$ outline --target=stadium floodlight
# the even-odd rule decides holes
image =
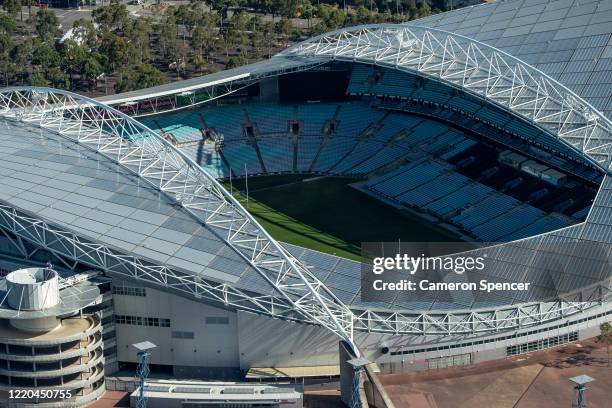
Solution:
[[[586,384],[594,381],[594,378],[584,374],[582,375],[576,376],[569,379],[572,383],[576,384],[574,388],[576,392],[576,399],[571,406],[574,408],[586,408],[587,406],[586,397],[585,393],[588,388]]]
[[[347,361],[353,368],[354,373],[352,385],[351,400],[350,408],[361,408],[360,387],[361,382],[360,377],[364,367],[370,363],[367,359],[363,358],[355,358]]]
[[[158,346],[149,341],[142,341],[144,342],[135,343],[131,345],[138,350],[137,354],[138,358],[138,362],[137,375],[139,383],[139,394],[137,403],[136,408],[146,408],[146,398],[144,393],[145,381],[149,374],[149,370],[150,350]]]

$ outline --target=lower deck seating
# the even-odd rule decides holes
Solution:
[[[299,119],[303,124],[302,134],[309,135],[321,135],[323,131],[323,127],[327,121],[331,121],[338,106],[337,104],[329,103],[312,103],[308,104],[303,104],[298,106],[298,115]]]
[[[433,213],[440,217],[446,218],[450,214],[467,208],[483,200],[490,195],[494,194],[494,190],[484,185],[477,183],[468,183],[455,191],[428,204],[426,208]]]
[[[297,170],[301,172],[305,172],[309,170],[312,164],[316,157],[318,151],[319,151],[323,141],[323,137],[320,135],[301,136],[298,140],[297,155]]]
[[[320,172],[326,172],[337,163],[339,159],[345,156],[357,142],[354,138],[331,136],[327,141],[320,152],[319,156],[313,168],[313,171]]]
[[[267,138],[262,138],[257,141],[266,169],[267,173],[275,173],[292,171],[293,155],[293,145],[291,140],[287,137],[271,137]]]
[[[225,157],[229,164],[233,173],[238,176],[245,176],[245,164],[246,166],[246,171],[250,174],[262,174],[263,170],[261,166],[255,150],[248,142],[243,140],[225,144],[223,151]]]
[[[183,148],[182,149],[187,155],[191,157],[211,175],[216,178],[222,178],[229,177],[229,169],[225,166],[221,157],[220,153],[215,151],[211,145],[201,144],[197,145],[190,145]]]
[[[398,172],[391,177],[386,178],[382,181],[378,183],[368,183],[370,188],[378,192],[387,197],[395,198],[406,192],[428,183],[435,179],[447,170],[446,166],[437,162],[431,162],[424,159],[413,166],[408,166],[402,171]]]
[[[449,164],[423,158],[417,161],[401,167],[390,173],[369,181],[364,185],[368,190],[399,203],[433,214],[449,223],[457,226],[481,241],[494,241],[511,238],[515,239],[547,226],[567,226],[567,217],[550,217],[544,212],[538,209],[472,180],[458,173]]]

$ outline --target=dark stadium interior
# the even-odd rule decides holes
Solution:
[[[289,74],[279,77],[279,103],[290,103],[294,102],[299,103],[306,101],[336,101],[341,100],[345,97],[347,88],[349,83],[350,75],[348,68],[343,63],[338,66],[333,66],[325,65],[330,69],[308,71]],[[318,86],[312,86],[316,82]]]

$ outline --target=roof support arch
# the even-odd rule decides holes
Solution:
[[[353,340],[353,313],[312,272],[271,237],[235,198],[212,177],[183,153],[144,125],[116,110],[93,100],[70,92],[47,88],[24,87],[20,88],[7,88],[0,91],[0,114],[8,119],[28,123],[57,133],[102,154],[130,171],[173,199],[181,206],[216,233],[264,278],[296,312],[304,316],[304,320],[317,323],[331,331],[352,346],[355,353],[360,354]],[[137,267],[132,277],[140,278]]]
[[[416,72],[424,76],[439,80],[488,100],[527,120],[565,143],[580,153],[603,170],[609,172],[612,165],[612,122],[582,98],[543,72],[500,50],[464,36],[436,29],[412,25],[379,24],[353,27],[323,34],[298,44],[280,53],[284,57],[314,57],[359,62],[384,66],[400,70]]]

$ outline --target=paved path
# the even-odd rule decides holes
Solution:
[[[579,374],[587,374],[597,380],[590,385],[587,395],[589,408],[597,408],[610,407],[612,398],[612,368],[607,367],[607,356],[605,348],[591,340],[539,352],[463,367],[435,370],[420,373],[384,374],[379,377],[397,408],[447,408],[470,407],[505,408],[545,408],[570,407],[574,396],[573,388],[568,379]]]

